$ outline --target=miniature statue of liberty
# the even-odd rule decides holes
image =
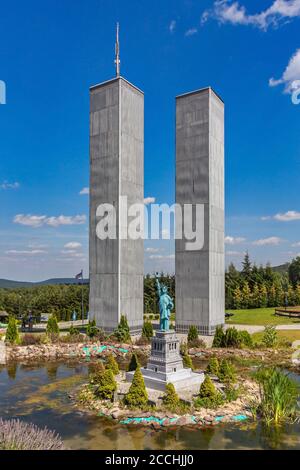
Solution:
[[[161,285],[158,278],[159,276],[157,272],[156,274],[156,283],[157,291],[159,299],[160,323],[160,331],[169,331],[169,324],[171,313],[171,311],[174,307],[173,299],[169,296],[168,291],[168,287],[162,284]]]

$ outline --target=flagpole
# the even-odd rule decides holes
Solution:
[[[84,305],[83,290],[83,269],[81,270],[82,274],[82,307],[81,305],[82,309],[82,326],[84,323]]]

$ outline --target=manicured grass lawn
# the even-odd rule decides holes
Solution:
[[[239,310],[227,310],[227,312],[233,313],[233,316],[226,320],[226,323],[231,324],[257,325],[266,325],[271,324],[275,325],[298,324],[300,325],[300,319],[277,316],[274,315],[275,309],[273,308],[263,308],[259,309]]]
[[[291,342],[298,340],[300,340],[300,330],[277,330],[277,335],[279,340],[287,340]],[[255,333],[251,336],[255,342],[261,342],[263,336],[263,332],[258,332],[260,333]]]

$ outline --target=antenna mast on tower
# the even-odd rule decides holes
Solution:
[[[116,35],[115,54],[115,61],[114,61],[116,68],[116,77],[120,77],[120,57],[119,38],[119,23],[117,23],[116,31]]]

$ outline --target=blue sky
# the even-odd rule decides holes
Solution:
[[[86,275],[88,271],[88,195],[79,193],[89,182],[89,86],[111,78],[114,74],[115,21],[120,21],[121,74],[145,92],[145,197],[155,197],[157,202],[174,203],[175,183],[174,112],[176,95],[210,85],[222,96],[226,105],[226,237],[227,262],[233,260],[238,266],[246,249],[257,263],[281,264],[300,252],[300,209],[299,196],[300,144],[300,107],[291,102],[291,88],[294,80],[300,80],[300,0],[242,0],[238,3],[230,1],[180,0],[165,1],[151,0],[80,0],[8,1],[0,9],[0,79],[7,84],[7,103],[0,108],[0,277],[25,280],[40,280],[50,277],[73,276],[83,267]],[[174,270],[173,241],[154,242],[146,241],[145,270]]]

